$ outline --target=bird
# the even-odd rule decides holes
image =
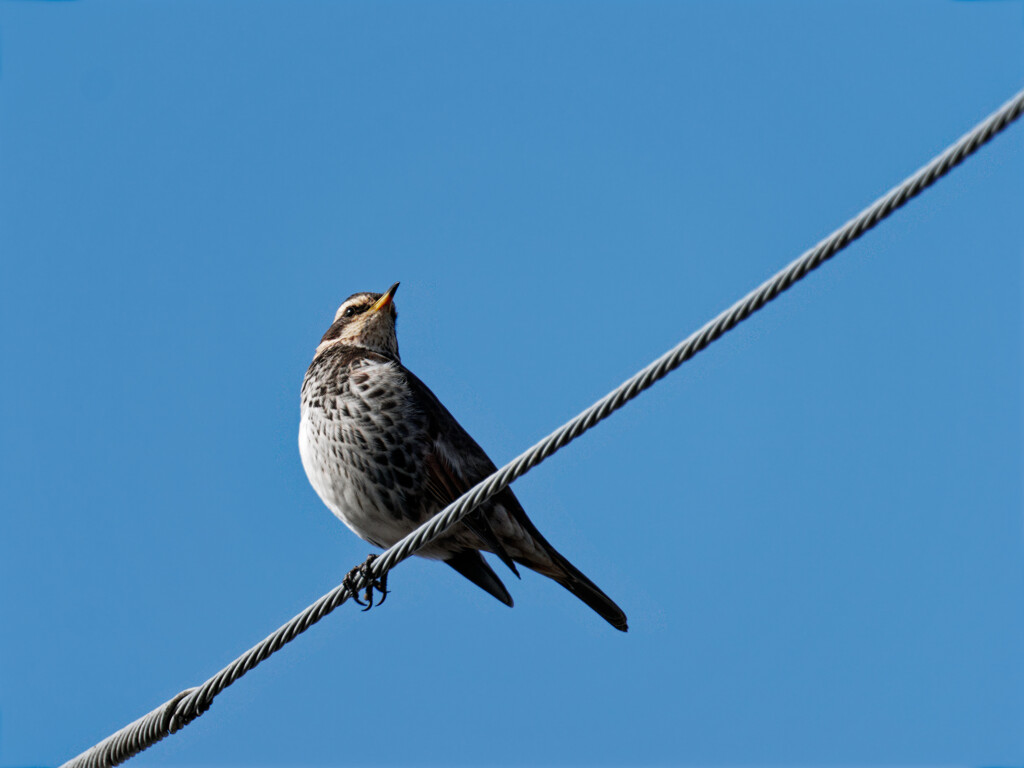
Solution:
[[[396,330],[395,283],[385,293],[355,292],[342,303],[317,347],[302,384],[299,441],[301,460],[310,483],[329,510],[359,537],[379,549],[391,546],[496,470],[494,463],[427,386],[401,363]],[[510,593],[481,553],[493,553],[519,578],[518,564],[553,579],[620,631],[629,629],[624,611],[545,539],[508,487],[488,500],[440,537],[419,550],[418,555],[443,562],[506,605],[514,606]]]

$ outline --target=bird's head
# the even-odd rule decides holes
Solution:
[[[396,329],[397,314],[393,299],[400,283],[395,283],[384,293],[356,293],[346,299],[337,310],[334,321],[322,338],[316,352],[320,353],[326,349],[337,345],[362,347],[398,360],[399,356]]]

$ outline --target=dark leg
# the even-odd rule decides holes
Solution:
[[[366,561],[350,571],[344,578],[342,583],[349,591],[356,603],[363,607],[364,613],[374,606],[373,595],[374,589],[381,593],[381,597],[377,605],[382,605],[388,593],[387,586],[387,574],[379,578],[373,576],[371,566],[378,555],[370,554]],[[360,581],[365,581],[365,590],[363,596],[366,602],[360,599],[358,585]]]

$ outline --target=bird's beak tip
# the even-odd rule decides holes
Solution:
[[[401,283],[396,282],[377,300],[371,308],[374,311],[378,311],[387,307],[392,304],[393,297]]]

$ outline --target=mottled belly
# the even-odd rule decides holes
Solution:
[[[342,423],[317,419],[315,414],[304,413],[300,426],[299,443],[303,466],[312,485],[326,506],[357,535],[376,546],[388,547],[415,528],[415,522],[410,514],[408,493],[388,462],[386,452],[367,450],[362,442],[350,434],[356,427]]]

